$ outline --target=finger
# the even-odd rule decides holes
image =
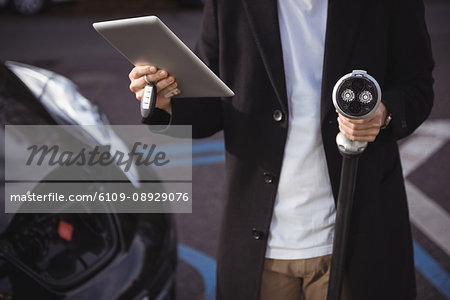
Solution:
[[[141,100],[143,95],[143,89],[137,92],[136,93],[136,98],[137,100]]]
[[[344,129],[347,134],[352,137],[357,138],[369,136],[377,136],[379,133],[379,129],[360,130],[357,131],[353,130],[348,130]]]
[[[351,119],[344,116],[340,114],[338,114],[338,115],[341,120],[345,120],[347,124],[348,123],[357,124],[362,124],[366,123],[366,120],[362,119]]]
[[[157,82],[156,85],[158,91],[164,89],[175,81],[175,78],[171,76],[167,78],[157,79],[158,78],[162,77],[167,76],[167,72],[163,71],[164,73],[157,75],[158,74],[150,75],[148,74],[132,80],[129,87],[131,91],[136,93],[138,91],[144,88],[147,83],[146,79],[145,81],[145,76],[147,76],[147,80],[153,82]],[[154,80],[151,79],[156,79]]]
[[[338,121],[339,125],[343,130],[350,135],[355,136],[356,136],[377,135],[379,135],[378,134],[380,130],[380,126],[374,125],[369,127],[365,126],[361,128],[361,125],[355,125],[350,123],[346,123],[339,120]]]
[[[158,93],[174,83],[175,83],[175,78],[172,76],[170,76],[166,78],[158,81],[156,84],[157,89]]]
[[[344,121],[344,122],[348,124],[352,124],[356,126],[362,125],[366,125],[371,123],[373,121],[373,117],[361,119],[353,119],[347,118],[343,116],[339,115],[340,119]]]
[[[346,136],[352,140],[360,140],[360,138],[369,137],[376,137],[380,132],[380,128],[376,127],[367,129],[360,130],[356,130],[348,127],[343,124],[339,123],[339,130]]]
[[[353,122],[357,120],[352,120],[347,118],[340,115],[339,114],[338,121],[339,123],[352,130],[363,127],[365,128],[369,128],[372,126],[368,126],[368,124]]]
[[[161,80],[167,77],[168,76],[168,72],[164,70],[159,70],[158,72],[146,74],[144,75],[147,76],[147,80],[150,82],[154,82],[158,83]]]
[[[346,118],[342,116],[339,116],[337,121],[352,129],[357,130],[362,130],[374,128],[378,128],[381,126],[381,122],[379,122],[379,119],[375,118],[370,120],[363,123],[359,122],[354,122],[359,120],[353,120]]]
[[[159,96],[160,95],[166,98],[171,98],[171,96],[165,97],[169,94],[170,95],[172,91],[174,91],[178,90],[177,87],[178,86],[177,82],[175,82],[159,92]]]
[[[133,79],[130,84],[129,88],[131,91],[136,93],[137,92],[145,87],[146,83],[146,82],[143,75],[137,79]]]
[[[153,74],[157,72],[157,68],[153,66],[135,66],[129,74],[129,78],[130,80],[137,79],[145,75],[146,74]]]
[[[352,141],[369,142],[373,142],[376,138],[378,134],[376,131],[371,133],[367,132],[360,133],[356,133],[348,130],[344,127],[340,125],[339,128],[341,133],[347,138]]]

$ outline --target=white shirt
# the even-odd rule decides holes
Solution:
[[[328,0],[278,0],[278,11],[290,118],[290,122],[276,201],[270,229],[266,257],[277,259],[303,259],[326,255],[332,252],[333,229],[335,218],[335,208],[321,136],[320,123],[320,101]]]

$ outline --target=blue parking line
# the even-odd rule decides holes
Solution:
[[[225,163],[225,151],[223,138],[219,140],[197,142],[193,143],[191,148],[191,144],[181,144],[165,145],[164,148],[165,153],[169,155],[180,156],[171,159],[171,163],[166,166],[171,168],[176,167],[192,165],[194,166],[201,165],[221,163]],[[140,151],[145,155],[147,155],[149,150]]]
[[[435,288],[443,295],[448,299],[450,299],[450,278],[449,273],[444,270],[415,240],[413,244],[414,248],[415,268],[420,271]]]
[[[221,155],[215,155],[203,156],[193,157],[192,162],[193,165],[201,165],[219,163],[224,163],[225,161],[225,155],[223,154],[219,154]]]
[[[431,256],[414,240],[414,254],[415,268],[422,273],[427,280],[443,295],[450,300],[450,276],[448,272],[442,268],[436,260]],[[182,251],[186,256],[188,253],[188,249],[197,255],[194,259],[187,261],[189,259],[182,259],[184,260],[199,270],[205,282],[205,295],[206,300],[214,299],[215,298],[215,261],[207,256],[207,262],[199,263],[205,255],[197,250],[182,245],[179,247],[186,247]],[[223,140],[215,140],[213,141],[197,142],[192,145],[192,153],[199,154],[207,152],[222,152],[221,154],[213,155],[204,155],[193,157],[192,162],[193,165],[201,165],[219,163],[225,163],[224,147]],[[201,272],[197,267],[198,264],[201,268],[204,263],[209,264],[208,268],[203,268]],[[206,286],[209,286],[209,289],[214,291],[214,293],[210,294],[206,294]],[[213,298],[206,297],[208,295],[213,295]],[[214,264],[213,268],[211,264]]]
[[[224,147],[224,142],[223,138],[218,140],[206,141],[198,142],[194,142],[192,145],[192,153],[195,154],[207,152],[224,152],[225,148]]]
[[[192,157],[192,166],[209,164],[224,163],[225,161],[225,156],[224,139],[219,140],[196,142],[192,144],[192,155],[201,154],[196,156]],[[190,162],[186,161],[182,162],[172,162],[171,167],[175,165],[184,165]],[[217,154],[211,154],[213,153],[219,153]]]
[[[180,244],[178,246],[178,255],[180,259],[193,267],[198,271],[202,278],[204,283],[205,290],[204,294],[205,300],[215,300],[216,288],[216,261],[212,258],[202,252],[192,248],[186,245]]]
[[[161,145],[162,149],[168,155],[188,155],[192,153],[192,155],[199,154],[211,153],[220,152],[225,152],[224,142],[223,138],[218,140],[206,141],[196,142],[191,143],[181,143],[169,144],[165,145],[165,144]],[[145,154],[143,155],[148,155],[149,149],[144,149],[140,148],[139,152]]]
[[[204,281],[205,291],[205,300],[215,300],[216,280],[216,261],[212,258],[200,251],[179,243],[178,250],[179,258],[195,268],[199,273]],[[427,280],[443,295],[448,299],[450,299],[450,278],[449,273],[444,270],[416,241],[413,241],[415,268],[422,273]]]

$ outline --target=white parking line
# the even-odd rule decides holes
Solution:
[[[427,160],[435,153],[445,144],[446,140],[442,138],[434,136],[430,136],[418,135],[421,133],[414,133],[414,135],[400,147],[400,151],[402,163],[403,173],[405,177],[409,175]]]
[[[449,214],[418,188],[408,181],[406,181],[406,187],[408,198],[409,211],[411,222],[427,236],[432,241],[443,250],[446,254],[450,256],[450,236],[447,231],[450,230],[450,218]],[[406,142],[401,145],[400,150],[404,175],[405,177],[410,174],[427,160],[443,146],[450,138],[450,120],[432,120],[424,123]]]
[[[450,218],[448,213],[410,182],[406,181],[406,187],[410,216],[411,220],[418,229],[422,231],[425,235],[444,251],[448,255],[450,256],[450,236],[449,232],[450,228]]]

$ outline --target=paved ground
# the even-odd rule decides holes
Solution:
[[[0,60],[15,60],[51,69],[72,79],[86,96],[98,104],[108,115],[114,124],[139,124],[138,104],[129,91],[127,75],[132,66],[104,42],[91,27],[91,22],[115,18],[157,14],[191,47],[197,37],[201,19],[201,10],[185,10],[174,0],[155,1],[147,0],[119,1],[85,0],[75,4],[57,6],[40,16],[26,18],[18,16],[9,10],[0,14]],[[448,276],[450,269],[450,240],[447,232],[450,228],[450,187],[448,183],[450,178],[450,86],[448,80],[450,73],[450,2],[434,0],[426,3],[426,15],[433,43],[433,50],[436,61],[435,78],[436,103],[429,122],[416,134],[400,143],[407,178],[414,237],[416,244],[416,262],[419,299],[450,299],[450,280]],[[220,179],[224,177],[223,154],[220,145],[222,138],[220,134],[200,143],[200,149],[196,155],[199,159],[194,167],[194,205],[192,214],[176,215],[180,242],[212,258],[216,258],[217,240],[223,207],[223,186]],[[194,262],[181,261],[178,277],[178,299],[200,299],[206,290],[208,300],[212,282],[202,277]],[[213,163],[202,163],[201,158],[212,158]]]

